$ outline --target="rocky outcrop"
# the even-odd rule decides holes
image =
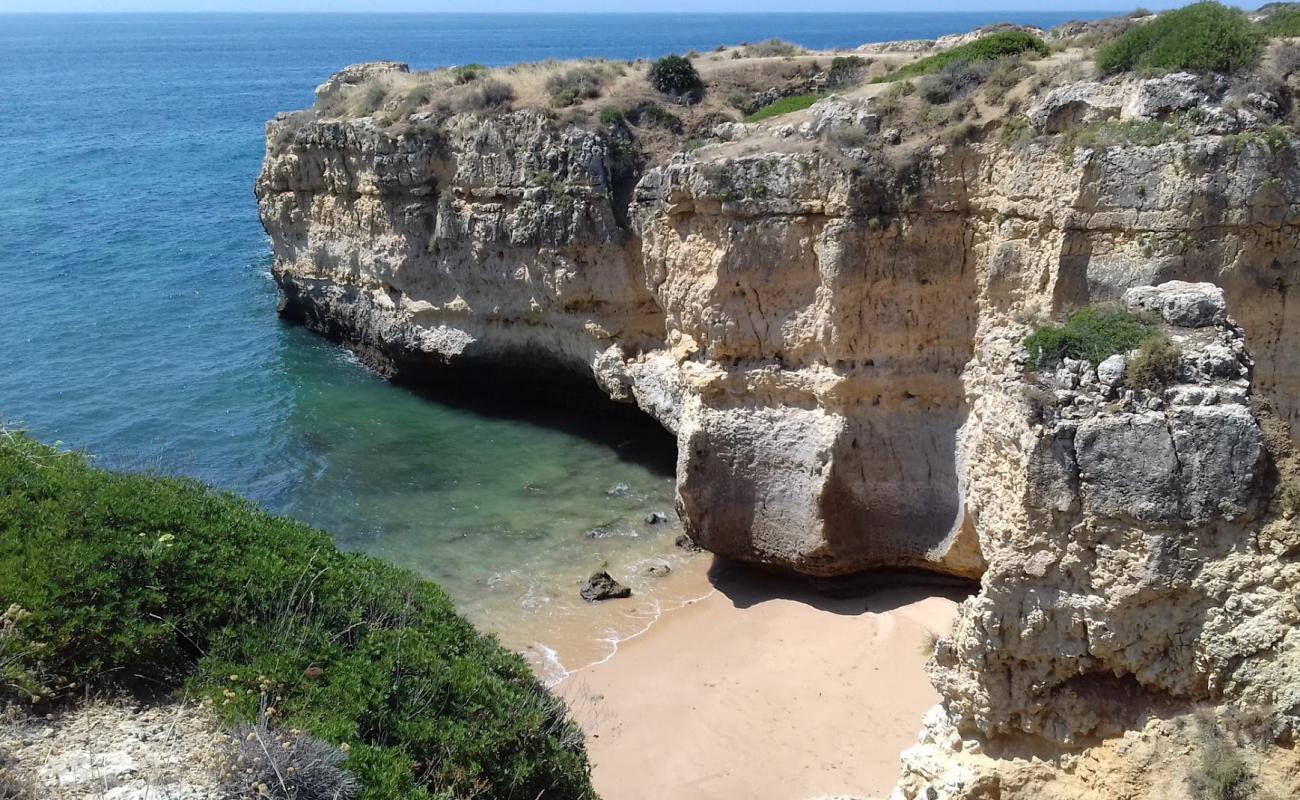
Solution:
[[[348,344],[384,373],[410,381],[460,380],[485,375],[552,386],[566,376],[594,384],[613,400],[634,404],[677,435],[679,508],[690,536],[716,553],[811,574],[837,574],[884,566],[915,566],[974,578],[985,570],[971,457],[985,433],[977,416],[990,345],[1021,339],[1031,314],[1117,299],[1129,288],[1175,278],[1212,281],[1225,290],[1257,359],[1256,386],[1288,421],[1296,421],[1300,321],[1287,297],[1295,281],[1297,167],[1289,142],[1207,132],[1160,143],[1077,150],[1066,160],[1053,142],[1011,148],[992,142],[932,148],[904,169],[869,151],[754,136],[676,156],[667,163],[638,169],[621,132],[558,124],[542,111],[518,110],[487,118],[469,113],[384,127],[372,119],[280,119],[269,126],[269,152],[256,188],[287,316]],[[830,119],[879,125],[860,105],[834,100],[815,107],[806,128]],[[1114,89],[1120,108],[1156,91],[1139,80]],[[1156,422],[1137,419],[1136,435]],[[1073,125],[1070,112],[1051,125]]]
[[[1104,764],[1111,737],[1140,729],[1173,747],[1196,705],[1261,709],[1277,742],[1300,725],[1297,566],[1300,492],[1287,452],[1300,417],[1300,314],[1289,298],[1298,278],[1300,170],[1291,136],[1267,127],[1269,103],[1228,104],[1224,85],[1175,76],[1076,81],[1025,99],[1025,126],[1041,135],[1017,141],[991,134],[900,150],[873,97],[832,98],[776,124],[709,123],[720,141],[648,164],[639,161],[625,127],[564,125],[540,110],[412,116],[395,126],[364,118],[273,121],[257,194],[288,316],[354,348],[378,371],[406,381],[435,382],[490,377],[511,386],[578,380],[655,419],[677,438],[677,508],[691,541],[724,556],[815,576],[885,567],[914,567],[982,580],[931,663],[944,700],[906,761],[902,798],[1030,797],[1082,753]],[[1136,385],[1134,354],[1029,373],[1023,339],[1041,320],[1102,301],[1157,315],[1180,355],[1167,386]],[[1007,764],[1047,754],[1059,760],[1024,772]]]
[[[1172,283],[1128,290],[1123,301],[1134,309],[1158,309],[1181,356],[1173,383],[1145,391],[1117,389],[1087,363],[1075,362],[1026,384],[1015,349],[988,355],[986,364],[1000,364],[973,411],[987,430],[972,455],[983,505],[1015,509],[979,531],[988,566],[979,595],[963,604],[952,634],[938,644],[929,670],[946,701],[927,720],[920,745],[907,753],[899,798],[1069,797],[1068,753],[1090,754],[1098,743],[1146,725],[1164,750],[1177,750],[1181,727],[1161,727],[1153,719],[1187,717],[1197,705],[1223,706],[1266,720],[1260,743],[1293,740],[1300,723],[1300,524],[1275,504],[1277,473],[1251,397],[1251,363],[1241,331],[1227,316],[1222,292],[1211,284]],[[1187,781],[1185,757],[1176,776],[1151,776],[1124,797],[1164,796],[1151,780]],[[1054,767],[1025,768],[1036,743],[1058,761]]]

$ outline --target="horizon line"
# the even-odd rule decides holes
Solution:
[[[879,11],[787,10],[747,11],[722,10],[716,11],[522,11],[468,11],[324,10],[317,11],[291,10],[268,11],[247,9],[225,9],[196,11],[131,9],[111,11],[0,11],[0,16],[119,16],[142,15],[174,16],[259,15],[312,16],[338,15],[473,16],[519,15],[624,16],[755,16],[789,14],[812,15],[856,15],[860,16],[897,15],[923,16],[941,14],[979,14],[1024,13],[1049,14],[1131,12],[1135,8],[1127,6],[1112,8],[1070,8],[1055,10],[1041,10],[1030,6],[983,10]]]

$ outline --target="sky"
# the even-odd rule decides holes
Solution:
[[[1066,11],[1127,11],[1139,5],[1155,10],[1183,5],[1183,0],[1153,0],[1149,2],[1116,0],[882,0],[532,0],[337,0],[333,2],[326,0],[0,0],[0,12],[208,12],[231,11],[290,12],[648,12],[891,12],[1059,10]],[[1258,7],[1264,0],[1239,4],[1248,8]]]

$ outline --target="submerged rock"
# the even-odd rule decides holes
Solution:
[[[606,571],[599,571],[591,575],[580,590],[580,597],[589,602],[596,602],[611,599],[619,599],[631,596],[631,589],[617,582]]]
[[[649,513],[645,518],[645,522],[650,525],[656,525],[668,522],[668,516],[662,512],[656,512]]]

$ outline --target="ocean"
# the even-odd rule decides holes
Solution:
[[[577,15],[0,15],[0,419],[49,443],[88,450],[103,467],[192,476],[333,532],[341,546],[388,559],[439,581],[473,621],[525,652],[551,676],[606,654],[618,639],[640,630],[684,590],[644,572],[653,563],[691,569],[674,540],[671,440],[609,424],[436,401],[385,383],[362,369],[347,353],[277,319],[266,243],[251,190],[262,156],[264,123],[277,112],[308,106],[315,86],[347,63],[399,59],[421,68],[472,62],[491,64],[586,56],[632,59],[778,36],[817,49],[904,38],[929,38],[1003,20],[1049,26],[1093,13],[988,13],[932,14]],[[579,579],[602,566],[632,584],[638,599],[615,609],[593,609],[576,598]],[[668,511],[672,523],[648,526],[645,516]]]

